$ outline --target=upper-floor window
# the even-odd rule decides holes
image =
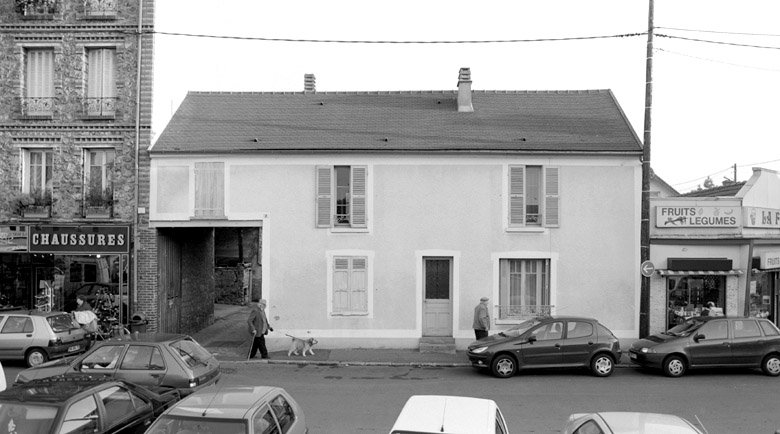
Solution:
[[[90,149],[86,151],[85,178],[84,192],[86,205],[95,207],[112,205],[113,197],[112,172],[114,167],[115,153],[114,149]]]
[[[87,50],[86,85],[87,94],[86,105],[87,116],[114,116],[116,108],[116,87],[115,78],[116,64],[116,50],[113,48],[96,48]]]
[[[560,225],[559,190],[559,167],[512,165],[509,169],[509,207],[509,227],[530,227],[535,226],[556,227]]]
[[[215,217],[220,218],[224,217],[224,205],[225,201],[224,194],[225,187],[224,174],[224,162],[196,162],[194,170],[195,190],[195,217],[206,218],[210,218]]]
[[[30,48],[25,51],[25,67],[24,96],[22,100],[22,110],[25,115],[35,116],[36,115],[50,116],[53,111],[54,87],[54,49],[41,48]]]
[[[23,186],[24,191],[33,195],[50,196],[52,191],[53,163],[53,154],[51,150],[40,150],[36,149],[27,151],[27,179]]]
[[[317,166],[316,171],[316,227],[340,227],[363,228],[367,227],[367,166]]]

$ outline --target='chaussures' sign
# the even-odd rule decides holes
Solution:
[[[129,235],[129,226],[102,226],[92,225],[76,226],[30,225],[29,230],[29,252],[42,253],[89,253],[93,254],[106,253],[129,253],[129,246],[130,242]]]

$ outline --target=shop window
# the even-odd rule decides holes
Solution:
[[[714,302],[716,306],[725,307],[725,277],[717,275],[699,276],[685,276],[671,276],[667,278],[668,290],[668,321],[667,328],[671,328],[688,318],[700,316],[705,305],[710,302]]]
[[[516,319],[550,313],[550,298],[549,277],[550,263],[548,259],[501,259],[499,263],[499,312],[498,319]]]

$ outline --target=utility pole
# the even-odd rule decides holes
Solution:
[[[651,119],[652,97],[652,73],[653,51],[654,13],[654,0],[649,0],[648,29],[647,34],[646,83],[645,106],[643,151],[642,162],[641,224],[640,254],[642,263],[650,259],[650,209],[649,198],[651,167]],[[650,277],[641,276],[640,298],[639,337],[643,338],[649,335]]]

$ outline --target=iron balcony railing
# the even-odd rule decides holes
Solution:
[[[114,116],[116,113],[116,107],[117,97],[90,97],[84,99],[85,112],[87,116]]]
[[[498,311],[498,319],[503,320],[518,320],[550,315],[555,305],[497,305],[496,307]]]
[[[116,15],[116,0],[85,0],[84,3],[85,15]]]
[[[31,17],[52,15],[58,13],[60,9],[60,4],[59,0],[16,0],[17,10],[25,16]]]

